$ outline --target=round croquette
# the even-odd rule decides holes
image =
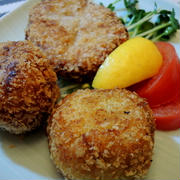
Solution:
[[[29,131],[39,126],[42,120],[46,118],[51,111],[55,104],[59,95],[59,91],[58,87],[56,83],[57,78],[55,73],[50,65],[38,48],[34,46],[31,42],[25,41],[21,41],[17,42],[12,42],[0,43],[0,128],[3,128],[12,133],[19,134]]]
[[[57,168],[67,179],[77,180],[104,180],[137,179],[145,176],[151,164],[154,142],[154,136],[155,124],[152,112],[147,102],[136,94],[124,89],[100,90],[89,90],[79,90],[67,96],[57,105],[48,121],[48,129],[47,127],[51,157]]]
[[[128,34],[126,29],[114,12],[111,11],[107,8],[97,4],[95,4],[87,0],[44,0],[35,6],[31,11],[29,17],[29,23],[26,32],[26,38],[31,41],[40,48],[44,52],[58,74],[66,78],[72,78],[77,80],[88,79],[92,79],[97,71],[98,67],[103,63],[105,59],[115,48],[128,39]]]

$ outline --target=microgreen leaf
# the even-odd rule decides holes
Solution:
[[[127,10],[131,12],[135,12],[136,10],[136,6],[138,2],[138,0],[124,0],[124,4]]]
[[[137,8],[138,2],[138,0],[124,0],[124,5],[128,13],[125,17],[121,17],[121,21],[124,23],[127,28],[129,32],[130,37],[140,36],[148,38],[154,40],[152,41],[163,40],[168,40],[180,27],[178,20],[175,17],[175,12],[173,8],[172,11],[166,10],[158,10],[157,4],[155,2],[154,5],[154,10],[148,12],[143,9],[139,9]],[[115,11],[115,4],[121,0],[117,0],[112,3],[110,3],[107,7],[113,11]],[[152,18],[156,18],[156,20],[152,22],[151,20]]]
[[[98,3],[102,6],[104,6],[104,4],[102,2]]]
[[[115,7],[112,3],[108,5],[107,8],[108,8],[112,11],[114,11]]]

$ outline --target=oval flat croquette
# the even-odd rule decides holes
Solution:
[[[57,168],[67,179],[77,180],[90,180],[97,179],[104,180],[137,179],[145,176],[151,164],[154,141],[154,136],[155,124],[151,109],[145,100],[136,94],[124,89],[100,90],[95,89],[91,90],[85,89],[87,90],[79,90],[65,97],[57,106],[54,110],[49,120],[47,129],[48,133],[49,145],[52,160],[53,160]]]
[[[122,43],[128,39],[128,35],[127,30],[116,15],[107,8],[91,2],[87,0],[45,0],[36,5],[31,11],[29,17],[29,23],[26,32],[26,39],[30,40],[44,52],[58,74],[66,78],[72,78],[77,80],[88,79],[92,79],[98,68],[109,54]]]
[[[0,128],[3,128],[12,133],[19,134],[29,131],[38,127],[45,117],[47,120],[47,115],[50,113],[56,102],[59,95],[59,89],[56,83],[57,78],[56,74],[53,70],[49,65],[41,51],[30,42],[26,41],[21,41],[17,42],[12,42],[0,43]]]

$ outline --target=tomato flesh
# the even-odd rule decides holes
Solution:
[[[161,53],[163,57],[163,64],[158,74],[153,77],[152,78],[139,83],[131,87],[130,86],[130,90],[136,91],[140,96],[146,98],[149,103],[151,108],[152,108],[154,116],[156,120],[156,125],[157,129],[162,130],[174,130],[180,128],[180,63],[178,57],[174,48],[171,44],[164,42],[157,42],[156,45]]]
[[[164,42],[157,42],[156,45],[161,53],[163,57],[163,64],[158,74],[153,77],[152,78],[139,83],[130,88],[130,89],[135,91],[142,97],[146,98],[148,101],[151,107],[155,107],[161,105],[161,104],[165,104],[175,99],[176,97],[177,91],[180,90],[180,75],[178,71],[179,67],[178,66],[179,62],[178,57],[174,48],[171,44]]]
[[[162,105],[158,107],[152,108],[154,116],[156,119],[156,125],[157,129],[162,130],[175,130],[179,128],[180,128],[180,89],[178,89],[176,93],[175,99],[170,102],[164,105]],[[180,74],[180,64],[179,62],[177,64],[178,70],[179,76]],[[176,82],[179,83],[180,83],[180,82]]]
[[[174,130],[180,128],[180,92],[177,98],[177,99],[165,105],[162,105],[158,107],[154,108],[152,108],[154,116],[156,119],[156,128],[160,130]]]

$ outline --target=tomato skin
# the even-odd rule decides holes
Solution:
[[[180,87],[177,91],[175,98],[170,102],[166,104],[162,105],[158,107],[152,108],[154,116],[156,120],[156,127],[158,130],[162,130],[166,131],[171,130],[175,130],[180,128]],[[177,66],[179,75],[180,77],[180,62],[177,62]],[[180,84],[179,80],[177,83]]]
[[[159,105],[164,104],[174,100],[176,97],[177,91],[180,91],[180,74],[178,69],[180,68],[179,66],[179,62],[178,57],[174,48],[171,44],[164,42],[157,42],[156,45],[161,53],[164,61],[162,66],[158,74],[153,77],[152,78],[139,83],[130,88],[130,89],[135,91],[142,97],[146,98],[148,101],[151,107],[161,106]]]
[[[131,87],[130,86],[130,90],[136,91],[139,95],[147,99],[153,112],[154,116],[156,120],[156,126],[158,130],[175,130],[179,128],[180,128],[180,62],[174,48],[171,44],[164,42],[157,42],[156,45],[161,53],[164,61],[159,73],[152,78],[139,83]]]
[[[159,130],[175,130],[179,128],[180,128],[180,90],[179,88],[174,99],[170,102],[164,105],[162,105],[158,107],[152,108],[154,116],[156,119],[156,128]],[[180,62],[177,62],[178,72],[180,76]]]
[[[158,107],[154,108],[152,108],[154,116],[156,120],[156,128],[159,130],[175,130],[179,128],[180,128],[180,92],[176,98],[178,98],[177,99],[165,105],[162,105]]]

